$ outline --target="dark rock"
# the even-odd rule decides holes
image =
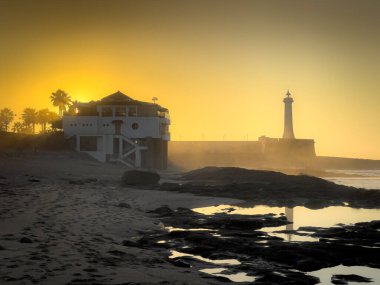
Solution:
[[[169,191],[179,190],[181,188],[181,184],[169,182],[165,182],[165,183],[160,184],[160,190]]]
[[[174,211],[167,206],[163,206],[161,207],[154,209],[156,210],[148,211],[148,213],[152,213],[157,214],[161,217],[163,217],[172,216],[174,213]]]
[[[90,272],[98,272],[98,269],[94,268],[86,268],[84,269],[83,270],[83,271]]]
[[[137,170],[131,170],[124,172],[124,173],[121,179],[121,181],[122,185],[127,186],[136,186],[153,185],[157,185],[160,179],[160,175],[156,173],[152,172]]]
[[[128,203],[122,202],[118,204],[117,207],[124,208],[131,208],[131,207]]]
[[[291,207],[304,205],[309,208],[316,209],[331,206],[341,206],[345,202],[355,208],[377,208],[380,204],[380,190],[376,190],[358,189],[353,187],[338,185],[334,183],[320,178],[304,175],[287,175],[282,173],[270,171],[252,170],[230,167],[207,167],[183,174],[181,178],[189,182],[188,183],[170,188],[174,191],[189,192],[199,195],[235,198],[249,201],[256,204],[260,204],[272,206],[282,206]]]
[[[129,240],[125,240],[122,242],[123,246],[134,247],[140,247],[140,244],[138,242]]]
[[[107,252],[113,255],[119,256],[123,256],[127,254],[126,253],[122,251],[116,250],[111,250]]]
[[[317,270],[326,266],[328,264],[324,264],[318,260],[310,258],[304,258],[306,259],[302,259],[297,262],[297,268],[302,271],[307,272]]]
[[[30,182],[35,182],[33,183],[40,182],[40,180],[38,179],[32,178],[27,180]]]
[[[0,175],[0,179],[8,179],[4,176]]]
[[[372,282],[372,279],[368,278],[353,274],[349,274],[351,275],[333,275],[331,279],[331,282],[334,284],[340,284],[345,285],[350,283],[347,282],[360,282],[367,283]]]
[[[216,280],[222,282],[231,283],[231,280],[229,278],[221,276],[213,275],[205,273],[203,274],[205,274],[204,278],[207,278]]]
[[[169,262],[178,267],[191,268],[191,265],[186,261],[182,259],[178,258],[174,259],[169,259]]]
[[[33,242],[30,238],[24,237],[22,237],[19,242],[22,243],[32,243]]]
[[[4,247],[0,245],[0,251],[2,250],[6,250],[5,249]]]
[[[76,185],[84,185],[85,183],[83,181],[79,180],[71,180],[70,179],[69,184]]]
[[[309,276],[302,273],[294,272],[286,275],[283,274],[269,273],[260,278],[256,279],[255,283],[264,284],[296,284],[302,285],[317,284],[321,281],[317,278],[313,276]]]
[[[69,184],[76,185],[83,185],[89,183],[97,182],[99,180],[96,178],[83,178],[85,179],[69,180]]]

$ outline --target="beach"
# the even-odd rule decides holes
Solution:
[[[327,281],[344,282],[353,276],[346,274],[352,270],[359,278],[380,282],[380,264],[377,257],[380,253],[379,191],[349,187],[307,175],[288,175],[278,172],[228,167],[210,167],[183,173],[174,170],[160,171],[160,185],[126,186],[122,181],[123,172],[130,171],[124,166],[114,163],[100,163],[83,154],[62,151],[58,152],[1,152],[0,161],[0,284],[215,284],[322,284],[334,284]]]
[[[156,249],[141,249],[123,246],[122,241],[128,239],[136,239],[151,232],[162,230],[162,224],[155,216],[146,212],[167,204],[170,208],[185,207],[189,208],[236,202],[232,199],[203,197],[186,194],[134,189],[120,186],[120,178],[126,168],[117,164],[103,164],[73,152],[62,153],[45,152],[41,153],[25,153],[21,156],[14,153],[1,153],[0,208],[0,283],[13,284],[204,284],[204,280],[197,270],[176,267],[167,261],[168,252],[163,252]],[[220,284],[215,279],[210,284]]]

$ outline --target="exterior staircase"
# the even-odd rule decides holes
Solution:
[[[129,167],[134,168],[140,168],[141,166],[141,153],[142,151],[147,149],[147,147],[145,146],[141,146],[136,142],[120,134],[120,135],[115,136],[115,138],[119,138],[119,150],[121,150],[120,154],[119,155],[115,155],[115,157],[110,158],[110,161],[117,162],[119,162]]]

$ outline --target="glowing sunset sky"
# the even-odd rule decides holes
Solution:
[[[171,1],[85,0],[0,0],[0,108],[9,107],[19,114],[24,107],[52,108],[48,98],[59,87],[81,102],[98,99],[119,90],[136,99],[150,101],[153,96],[159,97],[158,103],[170,109],[172,121],[171,131],[173,140],[223,140],[242,140],[247,138],[255,140],[262,135],[282,137],[283,119],[283,97],[289,87],[294,97],[294,126],[296,138],[315,138],[317,154],[323,155],[371,158],[380,158],[380,0],[310,0],[216,1],[176,0]]]

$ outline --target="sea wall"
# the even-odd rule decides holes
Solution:
[[[230,166],[251,167],[259,165],[263,158],[260,146],[258,141],[169,141],[168,154],[170,166],[173,166],[184,169],[193,169],[201,167],[213,165],[218,166]]]
[[[262,141],[173,141],[169,142],[169,161],[171,166],[186,169],[193,169],[206,166],[231,166],[251,168],[282,168],[286,167],[309,168],[315,157],[314,141],[310,140],[296,140],[293,144],[283,140],[274,142],[272,139],[267,141],[267,145],[265,147]]]
[[[283,169],[295,168],[300,169],[351,169],[356,170],[380,169],[380,160],[359,159],[351,158],[328,157],[316,156],[313,140],[295,140],[291,143],[282,139],[275,139],[267,138],[266,145],[261,141],[173,141],[169,142],[168,150],[169,166],[181,169],[193,169],[206,166],[232,166],[250,168],[260,168]]]

